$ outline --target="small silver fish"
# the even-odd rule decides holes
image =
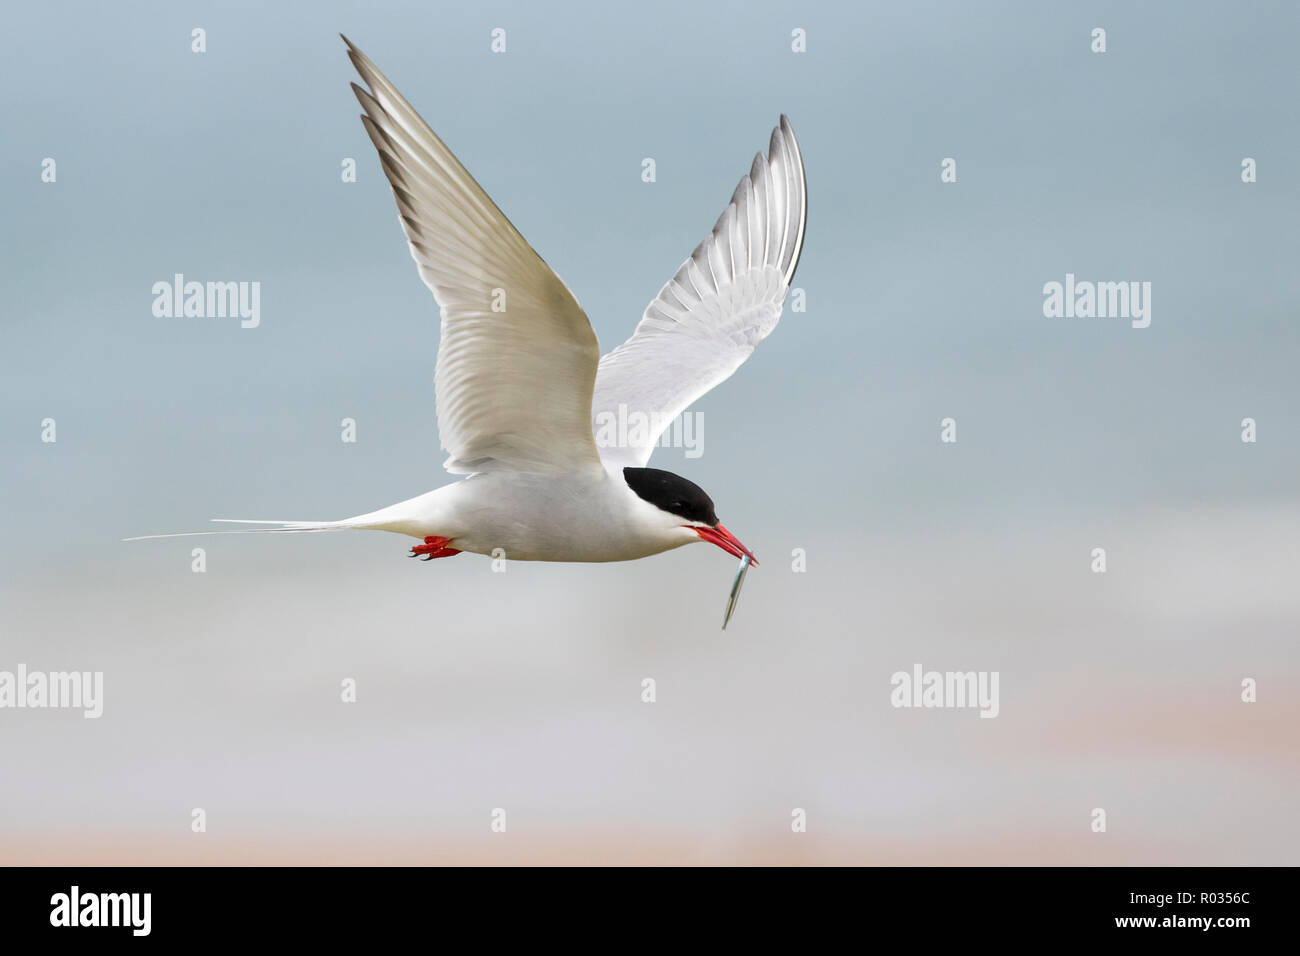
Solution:
[[[722,629],[725,630],[729,621],[732,616],[737,604],[739,595],[748,569],[752,563],[752,559],[749,555],[741,556],[739,566],[730,593],[725,613]]]

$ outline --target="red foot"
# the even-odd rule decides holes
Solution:
[[[411,548],[409,557],[423,556],[423,560],[427,561],[436,558],[447,557],[462,553],[459,549],[445,547],[452,539],[438,536],[429,536],[424,539],[424,544]]]

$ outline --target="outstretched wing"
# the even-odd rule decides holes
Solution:
[[[593,402],[593,425],[604,466],[611,471],[645,465],[665,428],[695,400],[732,375],[776,325],[801,252],[806,218],[806,186],[801,154],[789,120],[783,115],[772,133],[768,155],[758,154],[713,229],[648,306],[632,337],[600,360]]]
[[[397,202],[400,221],[421,276],[441,308],[441,339],[437,358],[435,391],[441,445],[451,454],[444,467],[458,474],[504,469],[549,472],[601,467],[591,428],[590,409],[600,347],[587,317],[568,288],[531,247],[432,130],[370,60],[345,38],[351,60],[370,90],[352,86],[364,110],[362,121],[378,153]]]

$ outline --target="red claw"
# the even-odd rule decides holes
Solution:
[[[447,557],[462,553],[459,549],[447,547],[452,539],[438,536],[429,536],[424,539],[424,544],[412,547],[409,554],[410,557],[423,556],[423,560],[427,561],[436,558]]]

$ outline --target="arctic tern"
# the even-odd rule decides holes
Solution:
[[[335,521],[213,520],[275,527],[189,534],[382,530],[420,538],[409,554],[429,560],[470,552],[524,561],[602,562],[638,559],[702,540],[742,559],[727,610],[728,619],[753,555],[719,520],[710,496],[684,477],[646,465],[665,427],[700,397],[733,374],[777,324],[803,245],[807,202],[803,162],[793,130],[784,114],[771,134],[768,154],[758,154],[711,231],[648,305],[631,338],[602,358],[591,324],[569,288],[538,255],[416,111],[364,54],[344,37],[350,58],[366,85],[351,84],[362,109],[361,122],[380,156],[418,272],[440,306],[441,328],[435,383],[438,428],[447,471],[466,478],[373,512]],[[593,420],[632,409],[652,427],[628,432],[618,443],[597,447]]]

